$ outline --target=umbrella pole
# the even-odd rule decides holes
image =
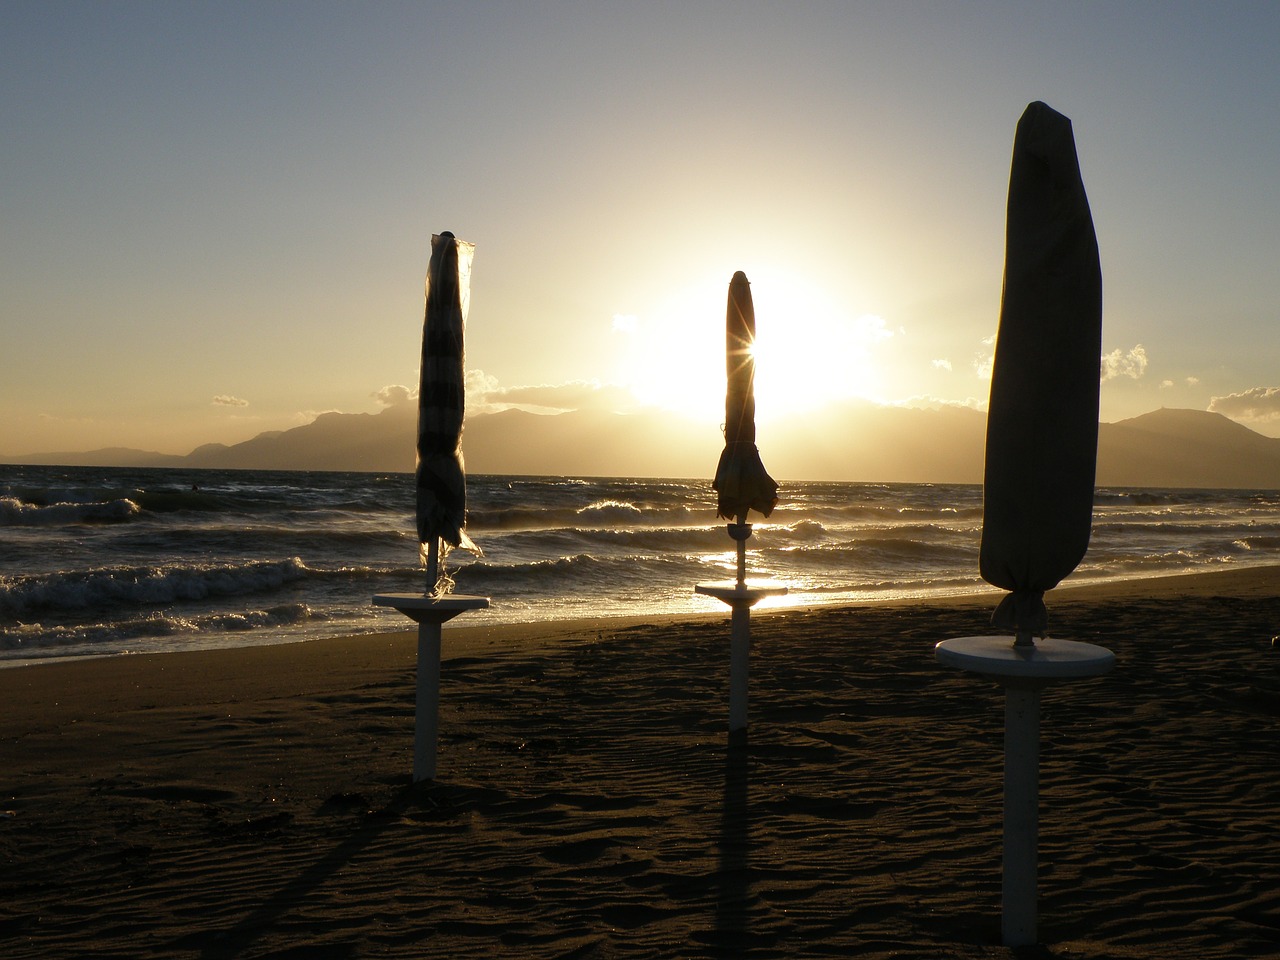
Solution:
[[[737,565],[736,569],[737,579],[737,585],[739,589],[745,588],[746,576],[746,540],[751,536],[751,526],[746,523],[746,514],[738,516],[736,524],[740,531],[745,531],[739,537],[731,528],[730,532],[736,541],[736,555]]]
[[[1037,943],[1038,793],[1041,689],[1053,683],[1105,674],[1114,666],[1115,657],[1109,650],[1092,644],[1050,638],[1032,644],[1029,650],[1009,643],[1007,636],[980,636],[945,640],[935,646],[935,656],[941,663],[997,681],[1005,692],[1005,761],[1003,797],[1002,886],[1002,940],[1006,947],[1028,946]]]
[[[418,633],[415,702],[415,727],[413,773],[413,783],[435,778],[438,732],[442,626],[440,619],[428,618],[418,622]],[[428,542],[425,597],[434,597],[439,575],[439,537],[432,537]]]
[[[731,607],[731,628],[729,730],[731,734],[746,730],[750,641],[750,609],[764,597],[786,595],[787,587],[765,586],[747,587],[745,579],[745,541],[751,534],[751,524],[740,522],[728,524],[727,529],[730,536],[736,541],[738,562],[736,581],[695,585],[695,592],[722,600]]]
[[[413,773],[413,782],[435,779],[438,731],[442,625],[440,620],[432,618],[420,621],[418,627],[417,667],[415,709],[415,727]]]
[[[393,607],[418,623],[418,631],[413,762],[413,783],[434,780],[436,771],[441,665],[442,624],[467,611],[488,608],[489,598],[457,595],[438,598],[416,594],[389,594],[374,596],[374,604]]]
[[[428,545],[426,569],[426,587],[424,594],[428,596],[434,595],[439,577],[439,537],[432,537]]]
[[[1040,689],[1038,685],[1005,684],[1005,745],[1002,898],[1002,938],[1005,946],[1025,946],[1037,943],[1038,778],[1039,749]]]
[[[729,728],[731,733],[747,729],[748,704],[750,637],[750,610],[754,600],[740,599],[731,603],[730,699]],[[752,533],[751,525],[747,523],[745,513],[737,516],[737,523],[729,526],[729,533],[736,542],[737,560],[737,591],[746,591],[746,541]]]

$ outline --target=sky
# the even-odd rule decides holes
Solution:
[[[1280,436],[1280,109],[1280,71],[1274,59],[1280,4],[1231,2],[567,2],[84,2],[7,0],[0,21],[0,456],[124,446],[175,454],[300,425],[327,411],[375,413],[415,388],[430,235],[447,229],[476,245],[466,343],[470,416],[518,403],[534,410],[670,408],[694,420],[723,421],[725,295],[734,270],[750,277],[757,315],[757,409],[762,424],[872,404],[985,406],[1000,299],[1007,187],[1014,126],[1027,103],[1041,99],[1071,118],[1101,250],[1104,284],[1101,419],[1122,420],[1163,406],[1216,410],[1270,436]]]

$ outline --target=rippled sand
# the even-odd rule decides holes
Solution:
[[[0,956],[23,957],[762,957],[978,958],[1015,956],[999,944],[1003,694],[994,685],[936,664],[931,647],[940,639],[986,632],[990,597],[947,604],[868,606],[760,614],[754,617],[749,740],[731,744],[727,735],[727,618],[446,630],[438,781],[411,787],[414,645],[410,635],[56,664],[0,671]],[[1055,635],[1107,645],[1119,658],[1114,673],[1045,693],[1041,766],[1039,935],[1043,946],[1015,955],[1060,958],[1280,957],[1280,648],[1280,571],[1263,570],[1055,592],[1048,597]]]

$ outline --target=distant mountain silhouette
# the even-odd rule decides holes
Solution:
[[[494,474],[665,477],[711,477],[723,443],[718,430],[655,411],[624,415],[579,411],[550,416],[510,410],[467,417],[464,448],[468,472]],[[758,438],[764,464],[775,477],[796,479],[981,483],[987,418],[982,412],[961,408],[926,409],[853,405],[821,416],[761,425]],[[1097,482],[1101,486],[1220,487],[1280,489],[1280,439],[1265,437],[1219,414],[1195,410],[1165,409],[1100,427]],[[183,457],[120,448],[8,458],[9,463],[55,463],[97,466],[177,466],[220,469],[272,469],[407,472],[413,470],[416,407],[404,403],[375,414],[325,414],[301,428],[263,433],[238,445],[208,444]]]
[[[21,456],[0,457],[0,462],[11,464],[38,464],[101,467],[181,467],[187,465],[187,458],[180,455],[172,455],[126,447],[108,447],[84,452],[50,452]]]
[[[1222,415],[1204,411],[1164,408],[1135,418],[1103,425],[1099,435],[1099,485],[1247,488],[1280,489],[1280,439],[1265,437]]]

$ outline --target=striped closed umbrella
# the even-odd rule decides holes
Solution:
[[[985,581],[1010,592],[993,615],[993,625],[1014,631],[1020,646],[1045,633],[1048,617],[1042,596],[1075,569],[1087,550],[1091,525],[1097,447],[1102,314],[1102,279],[1096,235],[1082,179],[1070,120],[1039,101],[1029,105],[1017,125],[1009,184],[1004,285],[988,412],[980,570]]]
[[[420,372],[416,481],[416,509],[417,531],[423,557],[428,566],[428,587],[434,586],[437,574],[434,564],[436,551],[442,541],[447,549],[458,546],[478,552],[465,531],[466,488],[462,449],[462,434],[465,409],[464,336],[474,244],[457,240],[451,232],[432,236],[432,250],[426,282],[426,301]]]
[[[777,483],[767,474],[756,445],[754,382],[755,360],[753,351],[756,326],[750,285],[745,274],[739,271],[734,274],[729,287],[726,315],[726,369],[727,375],[725,443],[717,468],[713,485],[718,495],[718,517],[745,524],[748,511],[753,509],[767,517],[777,503]]]

